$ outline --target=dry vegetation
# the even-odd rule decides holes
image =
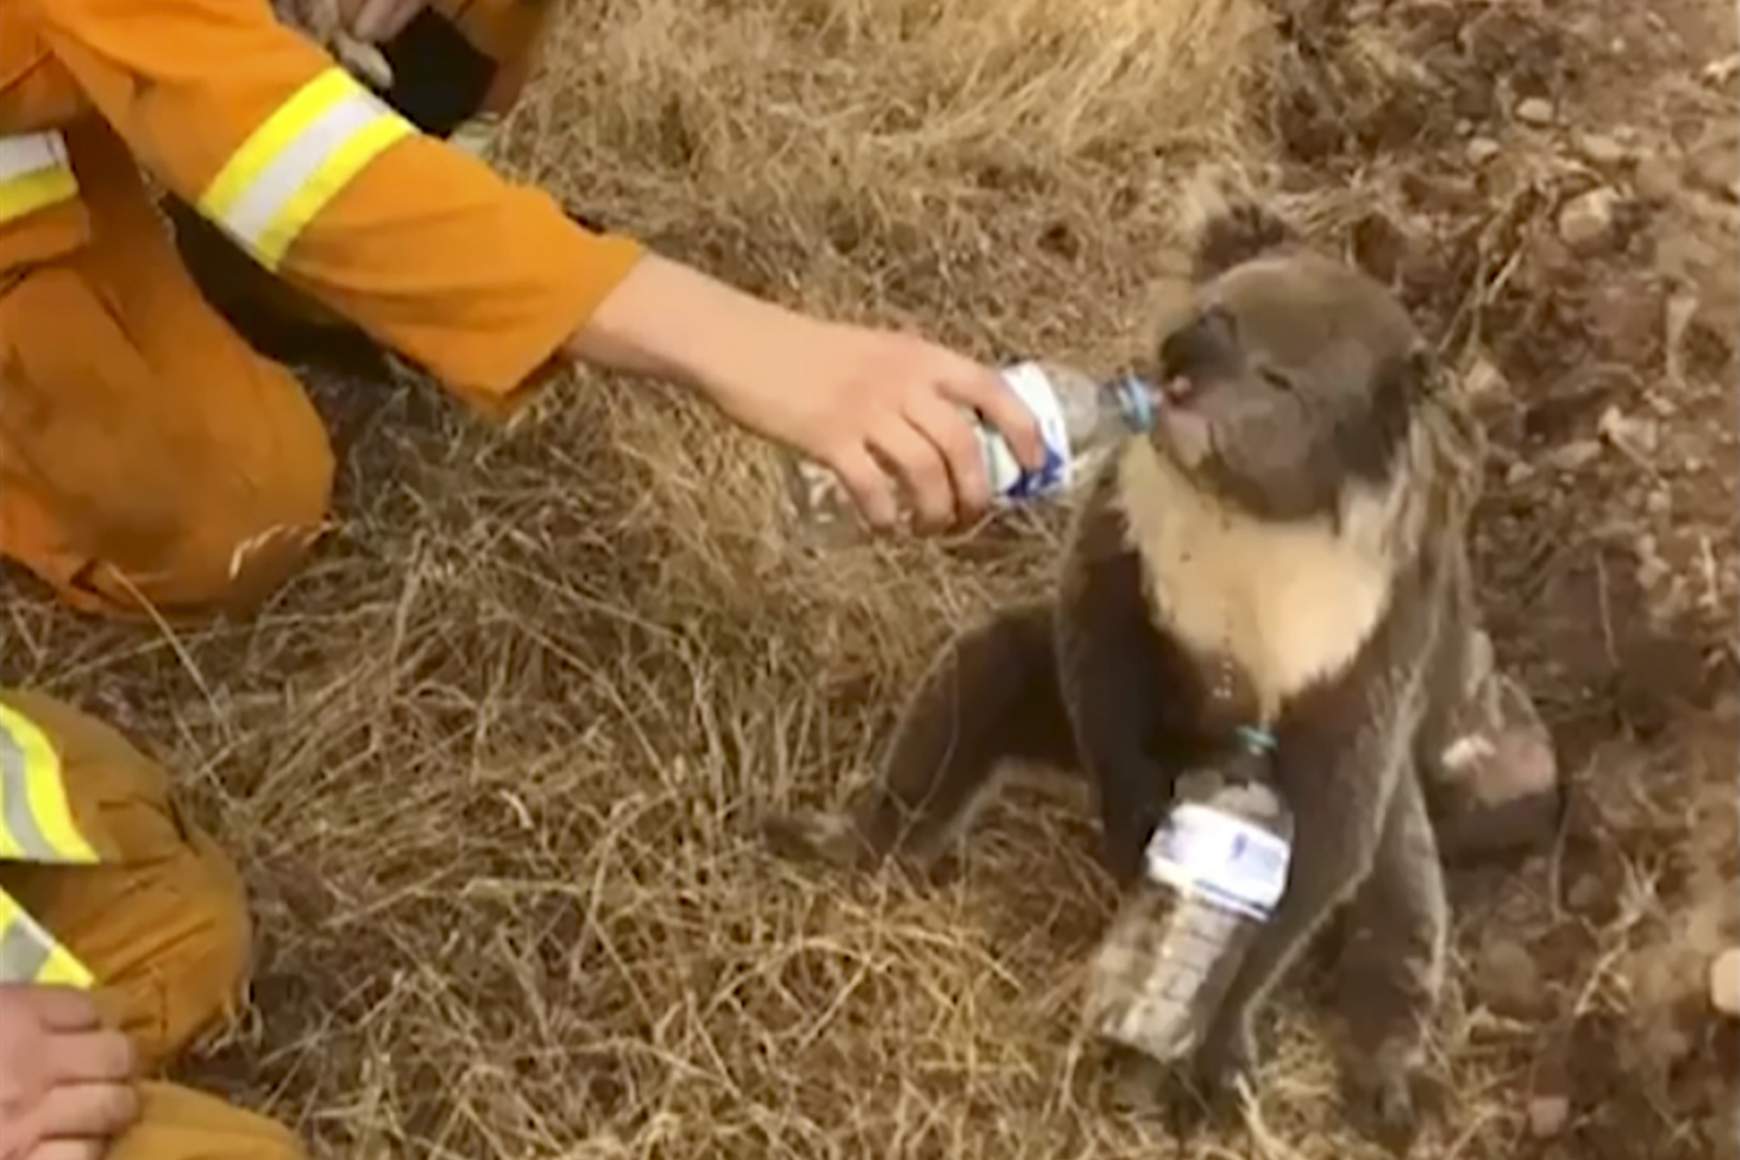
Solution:
[[[589,378],[564,386],[514,431],[484,430],[423,384],[318,384],[345,462],[336,539],[258,621],[161,635],[71,618],[10,574],[4,680],[33,682],[107,714],[174,766],[195,807],[244,863],[257,903],[260,959],[253,1018],[189,1075],[283,1117],[334,1157],[1341,1157],[1365,1154],[1341,1122],[1310,972],[1282,997],[1261,1107],[1227,1130],[1116,1116],[1073,1041],[1078,967],[1108,913],[1087,814],[1072,802],[1020,795],[982,820],[952,877],[930,884],[799,871],[768,860],[747,824],[772,804],[837,797],[860,774],[927,649],[993,598],[1043,582],[1055,518],[955,542],[803,560],[783,550],[769,453],[667,391]],[[1483,402],[1496,446],[1480,561],[1503,652],[1526,673],[1560,735],[1578,798],[1561,844],[1524,866],[1458,880],[1458,945],[1433,1068],[1448,1095],[1423,1155],[1693,1158],[1732,1148],[1736,1035],[1703,1013],[1703,955],[1735,934],[1733,434],[1733,79],[1698,70],[1735,49],[1732,11],[1708,0],[1643,7],[1612,0],[1399,0],[1395,4],[1236,0],[575,0],[545,77],[509,129],[512,166],[610,222],[759,290],[835,314],[915,326],[995,359],[1037,351],[1108,370],[1148,339],[1146,302],[1172,242],[1172,191],[1197,161],[1238,162],[1317,236],[1398,284]],[[1592,254],[1567,250],[1557,215],[1593,185],[1619,193],[1612,235]],[[1535,1140],[1529,1111],[1561,1092],[1569,1121]],[[1550,101],[1551,125],[1518,118],[1528,97]]]

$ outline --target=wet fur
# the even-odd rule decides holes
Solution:
[[[848,812],[770,818],[764,832],[781,852],[868,867],[893,854],[924,864],[943,853],[1012,760],[1086,773],[1097,795],[1104,861],[1121,886],[1135,880],[1147,837],[1169,807],[1175,779],[1195,762],[1210,759],[1240,723],[1267,722],[1278,738],[1277,777],[1297,820],[1293,870],[1280,908],[1256,938],[1206,1036],[1198,1061],[1204,1076],[1222,1085],[1251,1063],[1250,1022],[1275,983],[1337,910],[1349,919],[1341,963],[1348,1033],[1345,1070],[1357,1111],[1393,1143],[1410,1138],[1415,1120],[1410,1084],[1442,977],[1447,920],[1439,845],[1455,828],[1434,815],[1430,790],[1466,662],[1465,637],[1477,624],[1463,538],[1474,491],[1476,442],[1454,411],[1431,400],[1431,367],[1409,325],[1381,289],[1300,250],[1279,221],[1247,205],[1213,217],[1198,234],[1196,317],[1228,289],[1252,347],[1289,324],[1287,304],[1238,289],[1243,271],[1278,262],[1264,277],[1294,278],[1320,312],[1369,312],[1340,331],[1305,320],[1290,357],[1301,374],[1359,376],[1358,391],[1309,395],[1300,406],[1320,443],[1245,477],[1176,463],[1159,441],[1133,440],[1097,474],[1071,531],[1054,599],[1003,610],[943,648],[900,719],[878,780]],[[1179,351],[1192,323],[1182,319],[1161,346],[1161,359],[1243,359],[1243,352]],[[1248,451],[1247,466],[1272,453],[1254,436]]]

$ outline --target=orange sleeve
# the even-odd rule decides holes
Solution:
[[[319,47],[277,22],[264,0],[23,0],[50,48],[148,172],[218,225],[267,268],[429,371],[457,394],[492,412],[510,407],[637,260],[642,250],[633,239],[592,233],[570,220],[548,194],[504,180],[471,156],[419,133],[341,71]]]

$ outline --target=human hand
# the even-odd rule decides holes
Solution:
[[[387,16],[374,11],[383,7],[383,0],[271,0],[279,21],[299,31],[335,58],[347,71],[384,91],[393,84],[393,70],[376,42],[389,38],[371,30],[384,26]],[[412,10],[406,20],[424,5],[420,0],[409,0]],[[370,31],[359,31],[359,24],[366,19],[370,22],[362,28]]]
[[[743,294],[679,264],[648,254],[610,295],[568,349],[586,361],[657,374],[697,387],[738,423],[834,470],[870,527],[888,529],[898,519],[897,484],[907,493],[918,531],[937,531],[975,519],[990,502],[990,485],[967,407],[978,411],[1005,437],[1020,464],[1031,469],[1044,465],[1044,446],[1032,413],[993,371],[946,348],[907,334],[815,320]]]
[[[419,14],[429,5],[429,0],[340,0],[345,12],[348,29],[351,35],[364,42],[376,44],[393,39]]]
[[[138,1100],[131,1083],[134,1064],[132,1046],[123,1034],[101,1027],[97,1006],[86,993],[68,988],[0,984],[0,1160],[99,1160],[110,1144],[137,1116]]]

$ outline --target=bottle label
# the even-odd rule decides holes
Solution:
[[[1019,500],[1046,495],[1068,487],[1072,465],[1072,451],[1061,403],[1049,379],[1038,365],[1032,362],[1023,362],[1004,369],[1002,375],[1009,386],[1035,416],[1045,448],[1045,465],[1037,472],[1024,470],[1003,437],[988,426],[983,433],[987,470],[994,495]]]
[[[1187,894],[1204,896],[1219,905],[1260,921],[1266,921],[1284,892],[1290,858],[1290,844],[1277,835],[1249,821],[1202,804],[1186,803],[1179,805],[1155,832],[1146,849],[1149,878]]]

